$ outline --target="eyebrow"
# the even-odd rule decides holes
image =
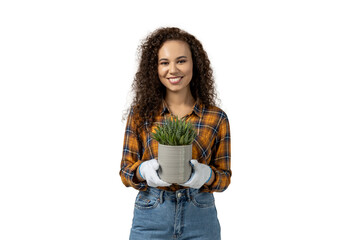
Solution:
[[[185,56],[180,56],[175,59],[186,58],[188,57]],[[164,60],[169,60],[166,58],[163,58],[159,59],[159,61]]]

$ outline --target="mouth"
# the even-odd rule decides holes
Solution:
[[[179,83],[182,79],[184,77],[171,77],[173,78],[169,78],[167,79],[171,82],[169,83],[175,84]]]

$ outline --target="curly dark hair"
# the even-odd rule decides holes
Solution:
[[[138,48],[139,65],[132,85],[132,89],[135,95],[132,103],[127,112],[126,116],[132,108],[138,126],[142,126],[146,122],[151,126],[155,117],[159,112],[162,101],[165,97],[166,89],[164,85],[160,82],[157,69],[158,65],[158,51],[166,40],[181,40],[185,42],[189,45],[193,62],[193,76],[190,82],[191,93],[194,98],[206,106],[216,106],[218,102],[213,73],[208,56],[201,43],[194,36],[183,30],[175,27],[163,27],[157,29],[142,40],[141,44]]]

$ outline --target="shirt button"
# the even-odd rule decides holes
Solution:
[[[178,194],[177,194],[178,199],[179,198],[183,195],[179,192]]]

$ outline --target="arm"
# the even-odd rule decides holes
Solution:
[[[219,126],[217,139],[213,148],[212,159],[209,165],[213,171],[212,177],[209,181],[203,188],[203,191],[208,192],[222,192],[226,190],[230,183],[230,179],[232,174],[231,167],[231,148],[230,127],[228,119],[226,115],[221,121]]]
[[[139,190],[144,190],[147,186],[142,178],[138,172],[138,168],[141,163],[142,147],[141,141],[139,140],[138,135],[135,124],[134,116],[132,110],[129,115],[127,122],[124,136],[123,153],[121,163],[121,169],[119,173],[121,177],[123,184],[127,187],[131,186]]]

